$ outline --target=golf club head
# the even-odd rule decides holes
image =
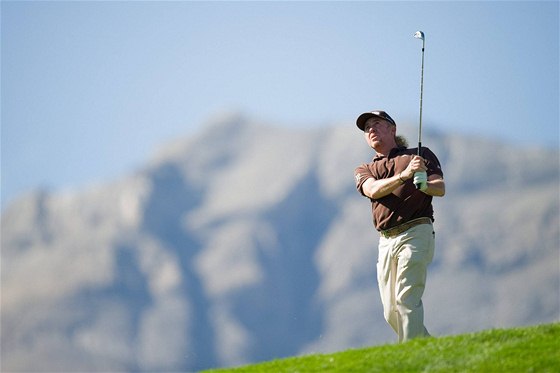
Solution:
[[[424,33],[421,31],[417,31],[413,36],[418,39],[424,40]]]

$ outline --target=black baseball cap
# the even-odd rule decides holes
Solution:
[[[389,122],[393,125],[396,126],[396,124],[394,120],[384,111],[380,110],[375,110],[377,111],[366,112],[362,114],[357,118],[356,123],[357,127],[361,130],[364,131],[365,124],[367,120],[373,117],[378,117],[385,120]]]

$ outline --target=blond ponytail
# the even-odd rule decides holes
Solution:
[[[405,137],[400,135],[396,135],[395,137],[395,141],[397,145],[397,146],[402,147],[407,147],[408,149],[408,142]]]

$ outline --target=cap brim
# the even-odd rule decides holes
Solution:
[[[357,127],[364,132],[366,121],[373,117],[376,117],[386,121],[390,123],[391,125],[396,126],[396,124],[394,120],[390,117],[390,115],[385,112],[381,112],[377,111],[379,112],[367,112],[362,114],[357,118],[356,123]],[[382,115],[381,115],[376,113],[382,113]]]
[[[357,118],[356,123],[357,127],[361,130],[364,131],[365,127],[365,123],[366,123],[368,119],[377,116],[370,112],[367,112],[362,114]]]

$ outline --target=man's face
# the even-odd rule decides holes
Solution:
[[[372,117],[366,121],[364,128],[364,135],[368,144],[373,148],[376,149],[384,145],[391,144],[394,140],[396,130],[395,126],[391,125],[388,121],[377,117]]]

